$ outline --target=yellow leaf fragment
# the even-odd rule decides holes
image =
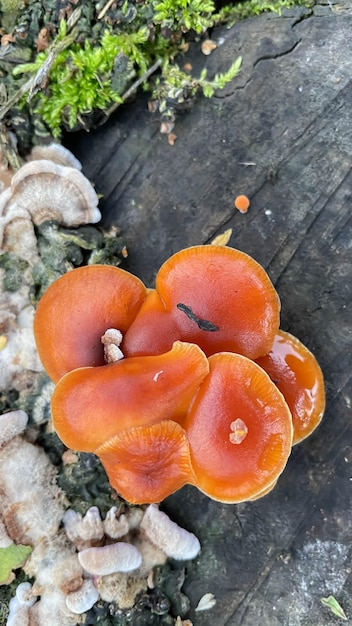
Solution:
[[[216,236],[211,242],[212,245],[216,245],[225,246],[227,245],[232,235],[232,228],[229,228],[222,233]]]
[[[32,551],[32,547],[23,545],[10,544],[10,546],[0,549],[0,585],[8,584],[14,579],[11,576],[12,570],[19,568],[23,565]]]

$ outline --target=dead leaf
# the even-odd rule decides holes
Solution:
[[[211,242],[212,245],[216,245],[225,246],[227,245],[232,235],[232,228],[229,228],[222,233],[216,236]]]

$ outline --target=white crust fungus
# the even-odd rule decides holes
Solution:
[[[98,601],[99,597],[99,591],[95,586],[92,579],[86,579],[78,590],[71,593],[66,596],[66,604],[70,611],[71,611],[75,614],[82,614],[86,612],[93,607],[94,604]]]
[[[179,560],[187,560],[195,558],[198,554],[201,547],[198,538],[192,533],[180,527],[174,522],[163,512],[161,512],[156,504],[150,504],[145,512],[140,526],[147,536],[153,543],[164,551],[167,556]]]
[[[11,205],[15,204],[17,208],[28,211],[34,223],[38,225],[48,219],[55,220],[62,224],[69,226],[77,226],[83,223],[96,223],[102,218],[98,207],[98,197],[93,187],[86,177],[78,170],[74,168],[60,165],[49,160],[42,159],[27,163],[20,168],[13,177],[11,183]]]
[[[27,425],[28,421],[28,416],[24,411],[20,410],[12,411],[0,415],[0,446],[4,444],[17,435],[21,434],[25,429]]]
[[[31,157],[31,161],[22,166],[12,177],[9,187],[0,193],[0,253],[9,252],[28,263],[29,267],[23,271],[22,287],[16,292],[0,290],[0,390],[11,388],[21,391],[30,387],[33,382],[33,372],[43,372],[36,348],[33,333],[33,323],[34,309],[30,300],[31,268],[40,261],[34,225],[38,225],[47,220],[57,220],[61,225],[69,227],[98,222],[102,217],[98,207],[98,197],[91,183],[81,172],[81,164],[67,149],[57,144],[53,144],[49,146],[34,148]],[[4,273],[4,269],[0,269],[0,283]]]
[[[136,547],[126,542],[117,542],[106,546],[89,548],[78,553],[78,558],[81,565],[85,571],[93,575],[100,576],[104,576],[118,572],[128,572],[136,569],[142,564],[142,558],[140,553]]]
[[[76,169],[80,171],[82,170],[82,165],[80,161],[66,148],[62,145],[57,143],[50,143],[52,144],[34,146],[29,157],[29,161],[38,160],[49,160],[56,163],[60,165],[71,167]]]
[[[115,506],[109,509],[103,522],[104,532],[106,535],[113,539],[119,539],[125,535],[129,532],[130,528],[128,517],[124,514],[117,516],[117,507]]]

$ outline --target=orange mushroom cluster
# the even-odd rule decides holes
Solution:
[[[279,329],[280,300],[266,272],[255,260],[241,251],[221,246],[209,245],[192,247],[178,252],[164,263],[157,274],[155,288],[148,290],[138,278],[119,268],[99,265],[76,268],[53,283],[38,304],[34,327],[38,351],[45,369],[56,384],[52,399],[52,416],[55,429],[65,445],[76,450],[95,453],[103,463],[111,484],[130,503],[157,503],[187,483],[194,485],[214,500],[232,503],[259,498],[271,490],[285,466],[293,444],[308,436],[321,420],[325,403],[324,384],[320,367],[312,354],[294,337]]]

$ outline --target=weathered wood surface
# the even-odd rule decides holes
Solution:
[[[190,617],[196,626],[328,626],[339,622],[320,602],[321,596],[335,595],[352,621],[351,541],[352,537],[351,310],[352,104],[352,3],[316,7],[313,13],[297,9],[280,16],[266,15],[238,24],[232,29],[215,31],[212,38],[224,41],[208,59],[190,51],[193,67],[208,66],[209,75],[227,68],[240,53],[244,58],[240,77],[210,101],[199,99],[192,111],[179,118],[176,127],[178,138],[173,148],[159,132],[159,122],[146,111],[146,99],[140,98],[94,134],[72,138],[73,148],[104,199],[101,204],[107,223],[121,226],[129,248],[129,269],[151,285],[160,263],[183,246],[207,242],[228,227],[234,228],[230,244],[254,256],[268,271],[282,299],[282,327],[298,336],[317,355],[326,376],[327,408],[323,423],[313,436],[295,448],[286,469],[274,491],[260,501],[237,506],[216,504],[192,488],[185,488],[162,503],[166,511],[200,537],[203,547],[200,557],[189,566],[185,587],[193,605]],[[211,591],[218,600],[210,611],[193,613],[200,596]],[[232,199],[241,192],[251,197],[251,208],[246,216],[235,211]]]

